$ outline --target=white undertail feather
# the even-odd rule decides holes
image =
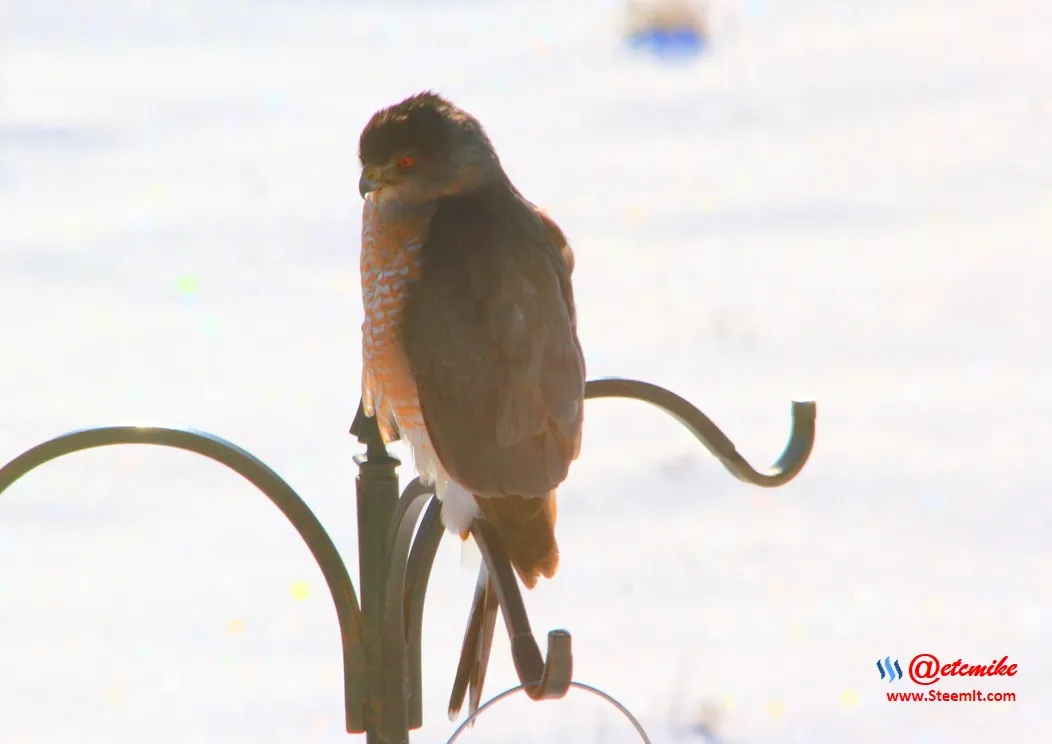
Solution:
[[[461,541],[460,556],[460,564],[462,567],[474,569],[482,563],[482,556],[475,539]]]
[[[415,467],[422,483],[429,486],[434,486],[436,495],[442,503],[441,520],[447,530],[459,536],[469,531],[472,522],[479,513],[479,509],[473,495],[459,484],[451,479],[439,462],[426,432],[416,432],[405,435],[412,454]]]

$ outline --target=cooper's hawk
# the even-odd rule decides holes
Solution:
[[[553,577],[558,565],[555,492],[580,450],[586,366],[577,335],[571,276],[575,259],[560,228],[521,195],[511,182],[482,126],[474,117],[432,92],[423,92],[374,114],[360,135],[359,152],[362,170],[359,188],[363,198],[361,269],[363,305],[363,398],[366,414],[375,415],[386,442],[398,431],[409,444],[421,481],[435,487],[444,526],[465,540],[475,518],[489,521],[522,582],[531,589],[540,576]],[[485,610],[472,613],[450,706],[451,716],[458,712],[466,686],[471,685],[471,709],[478,705],[488,652],[471,647],[487,617],[495,617],[497,599],[482,566]]]

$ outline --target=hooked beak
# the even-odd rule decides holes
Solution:
[[[359,180],[359,193],[363,199],[370,193],[377,190],[383,185],[378,170],[373,168],[365,168],[362,173]]]

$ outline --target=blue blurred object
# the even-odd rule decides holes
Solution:
[[[628,35],[628,43],[632,48],[647,51],[663,58],[679,59],[696,56],[704,50],[707,45],[707,41],[697,28],[689,27],[673,28],[661,27],[642,28]]]

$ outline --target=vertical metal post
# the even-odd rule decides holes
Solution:
[[[383,662],[383,632],[386,584],[390,561],[390,547],[388,543],[391,522],[400,495],[397,470],[400,461],[387,452],[375,418],[366,417],[360,407],[350,432],[357,436],[358,441],[366,445],[366,453],[353,458],[360,469],[356,481],[360,594],[363,622],[363,641],[368,672],[368,697],[365,707],[367,744],[408,744],[408,729],[393,730],[389,716],[383,715],[384,695],[382,668]]]

